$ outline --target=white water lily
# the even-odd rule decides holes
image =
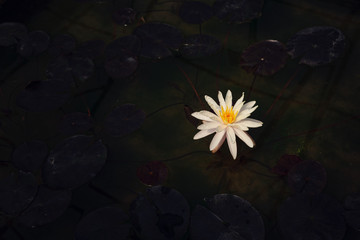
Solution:
[[[214,133],[215,134],[210,144],[210,150],[214,153],[220,148],[226,139],[228,144],[229,149],[233,158],[236,159],[237,151],[236,136],[240,138],[243,142],[251,148],[253,148],[255,144],[254,140],[246,133],[250,128],[254,128],[262,126],[263,122],[250,118],[248,118],[251,114],[259,106],[254,106],[256,102],[252,101],[245,103],[244,98],[244,92],[239,100],[232,106],[232,93],[228,89],[225,99],[220,91],[218,92],[219,105],[210,97],[205,95],[205,99],[214,112],[214,113],[205,110],[192,113],[192,116],[200,120],[204,123],[198,126],[199,132],[194,136],[194,140],[202,138]]]

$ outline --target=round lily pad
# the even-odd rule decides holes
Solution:
[[[196,1],[185,1],[181,6],[179,10],[179,17],[187,23],[194,24],[200,24],[206,21],[212,17],[213,13],[212,8],[208,5],[202,2]]]
[[[121,8],[114,11],[112,16],[115,23],[122,26],[126,26],[134,22],[136,17],[136,13],[134,9],[130,8]]]
[[[141,240],[153,240],[151,239],[164,240],[171,239],[178,240],[183,239],[188,227],[190,214],[189,206],[186,200],[178,191],[162,186],[157,186],[147,189],[145,194],[138,197],[132,204],[130,210],[131,218],[137,234]]]
[[[86,58],[94,59],[100,55],[103,51],[105,46],[105,42],[102,40],[92,40],[81,43],[74,52],[74,55],[75,57]]]
[[[49,47],[48,51],[50,55],[54,57],[65,56],[69,54],[74,50],[76,46],[76,42],[75,38],[69,35],[65,34],[61,35],[59,35],[54,37],[52,42]]]
[[[186,38],[181,46],[179,50],[181,55],[182,56],[186,58],[198,58],[210,56],[216,53],[220,50],[222,46],[220,42],[214,37],[207,35],[201,34],[197,34],[199,35],[193,35]]]
[[[1,23],[0,26],[0,46],[2,46],[6,47],[11,45],[16,44],[21,40],[26,38],[27,36],[27,29],[24,24],[11,22],[7,22],[5,23]]]
[[[182,33],[175,27],[167,24],[154,22],[152,23],[147,23],[142,25],[138,27],[134,30],[134,34],[138,36],[141,40],[142,47],[141,48],[141,56],[150,58],[155,59],[161,59],[167,57],[172,56],[171,50],[177,50],[180,46],[182,42],[183,38]]]
[[[306,160],[295,165],[288,173],[288,184],[293,191],[297,193],[300,193],[312,195],[319,194],[324,188],[326,184],[327,178],[326,172],[322,165],[319,162],[315,161]]]
[[[121,37],[116,39],[110,43],[108,45],[105,50],[105,55],[107,59],[111,59],[120,56],[125,52],[136,56],[139,55],[141,47],[141,42],[139,38],[135,35],[129,35],[127,36]]]
[[[60,132],[67,135],[71,135],[85,132],[91,128],[93,127],[94,122],[92,118],[86,113],[78,112],[73,112],[75,113],[70,113],[63,116],[58,128]]]
[[[18,53],[23,56],[25,57],[29,57],[38,55],[45,51],[48,47],[50,42],[50,38],[48,34],[43,31],[34,31],[30,33],[29,33],[27,37],[25,39],[21,40],[18,46]]]
[[[47,78],[52,81],[62,81],[67,82],[72,85],[73,81],[72,69],[67,58],[65,57],[59,57],[52,60],[47,67],[46,74],[47,74]]]
[[[168,168],[165,163],[164,163],[160,161],[153,161],[140,166],[137,170],[137,176],[141,182],[145,184],[146,185],[154,186],[163,184],[167,179],[169,171]]]
[[[241,56],[241,60],[240,65],[248,72],[253,73],[257,75],[268,76],[273,74],[283,68],[286,62],[288,56],[285,45],[280,42],[276,40],[266,40],[253,44],[244,50]]]
[[[15,215],[19,213],[23,210],[31,203],[35,196],[38,188],[37,183],[34,176],[30,173],[26,173],[19,171],[20,172],[12,173],[6,177],[0,180],[0,211],[5,212],[12,215]]]
[[[305,64],[311,66],[318,66],[327,64],[334,61],[336,59],[344,52],[345,46],[345,37],[341,31],[333,27],[325,26],[317,26],[315,27],[307,28],[300,31],[290,38],[287,44],[287,49],[289,54],[292,58],[296,58],[300,57],[300,64]]]
[[[69,60],[69,64],[70,64],[73,76],[74,76],[81,81],[84,81],[90,77],[91,77],[92,74],[94,69],[94,65],[93,61],[89,58],[73,57],[72,56]]]
[[[124,104],[114,109],[107,117],[105,121],[105,128],[107,133],[114,137],[120,137],[130,133],[134,131],[139,128],[145,119],[145,112],[139,109],[133,104]]]
[[[106,147],[102,144],[101,140],[96,140],[93,136],[77,135],[68,138],[59,143],[55,147],[50,153],[43,167],[43,177],[44,181],[49,187],[56,188],[67,188],[72,189],[80,186],[92,179],[101,169],[105,163],[107,155]]]
[[[26,88],[19,93],[16,100],[17,105],[27,111],[34,112],[38,112],[54,110],[60,107],[67,101],[70,96],[70,87],[69,83],[62,81],[31,81],[26,87]]]
[[[360,193],[355,193],[346,197],[344,207],[345,205],[345,218],[349,226],[350,226],[355,229],[355,230],[360,231]]]
[[[264,2],[263,0],[216,0],[213,5],[213,9],[216,16],[220,19],[225,21],[229,23],[241,23],[250,21],[261,16],[262,7]]]
[[[105,60],[105,68],[106,72],[111,78],[118,79],[122,79],[127,77],[133,74],[137,68],[138,66],[138,60],[136,56],[126,51],[122,51],[121,53],[117,53],[117,56]]]
[[[344,219],[342,206],[334,199],[326,195],[319,195],[311,196],[300,194],[286,200],[280,207],[278,213],[278,220],[281,232],[284,238],[289,240],[308,239],[331,240],[341,240],[345,236],[346,226]]]
[[[109,240],[122,239],[129,239],[130,231],[132,226],[128,223],[130,218],[119,208],[115,206],[108,206],[96,210],[90,213],[83,218],[79,223],[76,229],[75,238],[77,240],[92,240],[105,239]]]
[[[191,220],[191,226],[190,231],[191,239],[206,240],[228,239],[230,240],[234,239],[255,240],[263,240],[265,236],[265,231],[263,221],[260,215],[256,209],[252,207],[250,203],[238,196],[229,194],[218,194],[210,198],[205,198],[205,201],[208,208],[203,207],[198,205],[192,215]]]
[[[53,190],[48,188],[44,186],[40,186],[36,196],[29,206],[17,219],[19,223],[28,227],[34,228],[51,222],[55,220],[63,214],[68,207],[70,203],[71,199],[71,190]]]
[[[303,160],[299,157],[295,155],[291,155],[285,154],[286,155],[282,155],[280,159],[274,167],[273,167],[271,171],[276,174],[281,175],[279,176],[284,176],[288,175],[288,172],[297,164]]]
[[[14,165],[14,166],[23,171],[30,172],[31,172],[35,171],[39,169],[46,158],[48,154],[48,148],[47,144],[42,141],[37,140],[33,140],[24,143],[18,146],[14,151],[12,157],[12,161]]]

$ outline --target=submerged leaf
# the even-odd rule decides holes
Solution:
[[[303,161],[301,158],[295,155],[290,155],[284,154],[286,155],[281,156],[280,160],[277,163],[271,170],[272,172],[281,176],[286,176],[291,169],[297,164],[302,161]]]
[[[199,35],[193,35],[186,38],[181,46],[179,50],[181,55],[186,58],[198,58],[210,56],[216,53],[220,50],[222,46],[220,42],[215,38],[211,36],[202,34],[197,34]]]
[[[169,170],[168,171],[167,165],[160,161],[153,161],[140,166],[137,170],[137,176],[141,182],[145,184],[146,185],[152,186],[159,185],[163,184],[167,179]]]
[[[213,13],[212,8],[208,5],[202,2],[196,1],[185,1],[181,6],[179,10],[179,17],[187,23],[194,24],[200,24],[206,21],[212,17]]]

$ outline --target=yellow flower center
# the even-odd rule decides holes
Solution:
[[[220,114],[219,114],[222,120],[225,124],[230,124],[234,122],[236,118],[238,112],[234,112],[233,107],[230,108],[230,110],[227,106],[225,110],[224,109],[222,106],[221,109]]]

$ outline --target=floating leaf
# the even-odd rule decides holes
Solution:
[[[202,2],[196,1],[185,1],[181,6],[179,10],[179,17],[187,23],[194,24],[200,24],[209,19],[213,16],[213,12],[211,7],[208,5]]]
[[[136,17],[136,12],[131,8],[120,8],[122,9],[115,10],[113,13],[113,19],[115,23],[122,26],[126,26],[134,22],[134,21]]]
[[[137,170],[137,176],[141,182],[147,185],[153,186],[162,184],[167,180],[168,174],[169,171],[167,167],[163,162],[159,161],[153,161],[140,166]]]
[[[241,56],[242,60],[241,60],[240,64],[247,72],[251,72],[257,75],[268,76],[273,74],[283,68],[286,62],[288,54],[287,54],[285,46],[280,42],[276,40],[266,40],[253,44],[244,50]]]
[[[145,119],[145,112],[139,109],[133,104],[124,104],[114,109],[107,117],[105,121],[105,128],[108,134],[114,137],[120,137],[130,133],[134,131],[139,128]]]
[[[148,189],[144,195],[140,195],[132,204],[130,210],[131,216],[137,235],[143,240],[158,239],[156,240],[177,239],[183,239],[188,227],[190,212],[189,206],[185,198],[177,191],[163,186],[156,186]]]
[[[122,51],[122,53],[117,56],[112,58],[108,58],[105,62],[105,68],[106,72],[111,78],[118,79],[122,79],[127,77],[133,74],[137,68],[138,64],[138,61],[136,56],[126,51]]]
[[[16,104],[22,108],[27,111],[34,112],[38,112],[54,110],[60,107],[67,101],[70,96],[70,87],[68,83],[63,81],[32,81],[27,85],[25,89],[21,91],[17,97]]]
[[[79,223],[76,229],[75,240],[87,240],[110,239],[108,240],[117,239],[129,239],[131,225],[127,223],[129,221],[129,217],[119,208],[114,206],[110,206],[95,210],[84,217]]]
[[[197,34],[199,35],[193,35],[186,38],[183,43],[179,50],[181,55],[186,58],[198,58],[210,56],[214,54],[220,50],[222,46],[220,42],[215,38],[211,36],[202,34]]]
[[[48,148],[47,144],[42,141],[36,140],[32,140],[34,141],[29,141],[22,144],[17,147],[14,151],[12,157],[12,161],[15,166],[19,169],[27,172],[31,172],[35,171],[39,169],[46,158],[48,154]]]
[[[92,40],[81,43],[74,52],[74,56],[82,58],[87,58],[94,59],[100,55],[103,51],[105,46],[105,42],[102,40]]]
[[[191,226],[190,231],[191,239],[204,240],[231,239],[246,240],[263,240],[265,235],[264,225],[261,216],[256,209],[252,207],[250,203],[243,199],[235,195],[227,194],[218,194],[210,198],[205,198],[205,202],[207,203],[208,209],[199,205],[195,209],[191,218]]]
[[[296,58],[301,57],[299,64],[305,64],[311,66],[318,66],[327,64],[333,61],[340,56],[343,52],[345,48],[345,37],[341,31],[333,27],[325,26],[317,26],[315,27],[307,28],[302,30],[297,33],[288,41],[287,46],[288,52],[292,58]]]
[[[272,169],[271,171],[276,174],[281,175],[279,176],[284,176],[288,175],[288,172],[297,164],[303,160],[299,157],[295,155],[290,155],[284,154],[286,155],[282,155],[280,159],[277,163]]]
[[[301,193],[311,195],[319,194],[325,187],[327,178],[325,170],[319,162],[307,160],[299,163],[294,166],[288,173],[288,183],[291,189],[297,193]]]
[[[65,35],[59,35],[54,37],[52,42],[49,47],[49,49],[48,51],[50,55],[54,57],[65,56],[69,54],[75,49],[76,45],[76,40],[72,36],[64,34]]]
[[[220,19],[225,21],[229,23],[241,23],[250,21],[261,16],[262,7],[264,2],[263,0],[216,0],[212,7],[214,11],[216,16]]]
[[[30,205],[18,218],[18,222],[28,227],[37,227],[51,222],[55,220],[64,213],[70,203],[71,199],[71,190],[53,190],[48,188],[44,186],[40,186],[36,196]]]
[[[178,29],[173,26],[167,24],[159,23],[147,23],[138,27],[134,30],[134,34],[138,36],[141,40],[142,45],[141,52],[141,56],[142,56],[154,59],[160,59],[171,56],[172,54],[171,50],[175,50],[179,48],[182,42],[183,38],[181,33]]]
[[[346,225],[342,214],[343,210],[340,204],[334,199],[325,195],[319,195],[311,196],[299,194],[286,200],[280,207],[278,213],[278,220],[283,238],[289,240],[307,239],[332,240],[340,240],[344,237],[346,229]]]
[[[345,202],[345,218],[349,226],[350,226],[355,229],[355,230],[360,231],[360,194],[358,193],[354,193],[356,194],[352,194],[346,197]]]
[[[93,136],[77,135],[68,138],[59,143],[55,147],[50,153],[43,167],[43,177],[44,181],[49,187],[56,188],[75,188],[80,186],[96,176],[96,175],[101,169],[105,163],[107,152],[106,147],[102,144],[101,140],[96,140]]]
[[[89,78],[92,74],[94,69],[94,65],[93,61],[89,58],[71,57],[69,60],[69,64],[71,67],[72,72],[73,76],[74,76],[81,81],[84,81]]]
[[[0,211],[10,214],[14,215],[19,213],[27,207],[31,203],[35,196],[37,191],[37,183],[34,176],[30,173],[25,173],[21,171],[17,173],[13,173],[5,178],[1,179],[0,184]]]
[[[73,112],[75,113],[66,114],[62,119],[59,125],[59,129],[63,134],[70,135],[81,133],[83,133],[93,127],[93,123],[94,123],[93,119],[86,113],[78,112]]]
[[[25,39],[27,35],[27,28],[22,24],[21,23],[7,22],[8,23],[4,23],[0,24],[0,46],[2,46],[6,47],[11,45],[16,44],[21,40]]]
[[[54,81],[62,81],[67,82],[72,85],[73,81],[72,69],[70,66],[67,58],[65,57],[59,57],[54,59],[49,63],[49,64],[46,71],[47,76],[49,80]]]
[[[38,55],[45,51],[48,47],[50,42],[50,38],[48,34],[42,31],[34,31],[30,33],[29,33],[27,37],[25,39],[21,40],[18,46],[18,53],[23,56],[25,57],[29,57]]]
[[[119,38],[118,38],[110,43],[109,44],[106,48],[105,51],[105,55],[107,59],[111,59],[120,56],[122,56],[124,51],[125,52],[134,55],[139,55],[141,47],[141,42],[139,38],[135,35],[130,35]]]

